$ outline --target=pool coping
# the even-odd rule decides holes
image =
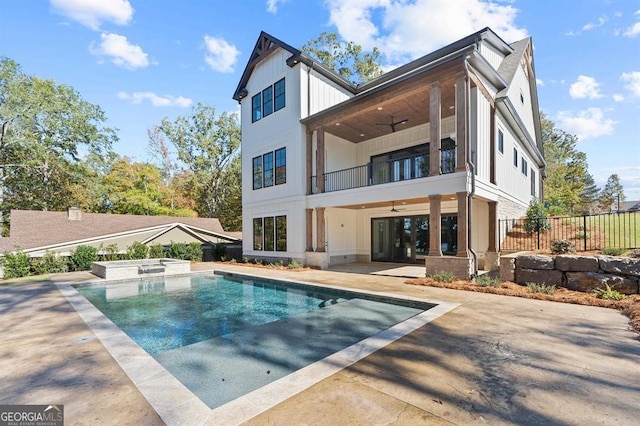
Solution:
[[[414,331],[456,308],[461,304],[430,299],[426,299],[373,291],[359,290],[354,292],[371,296],[433,304],[434,307],[309,365],[269,384],[246,394],[212,410],[157,361],[107,318],[75,289],[74,285],[120,282],[124,280],[109,280],[95,279],[82,282],[66,283],[56,283],[57,287],[87,325],[166,424],[238,424],[248,420],[303,391],[380,349]],[[276,281],[351,292],[355,291],[345,287],[280,278]],[[270,280],[258,275],[221,272],[225,274],[259,280]],[[214,274],[218,271],[192,272],[184,276]]]

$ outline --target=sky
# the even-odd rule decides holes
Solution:
[[[640,200],[640,0],[191,0],[1,0],[0,54],[19,63],[25,73],[72,86],[84,100],[100,106],[108,117],[107,125],[118,130],[119,141],[113,150],[137,161],[149,161],[147,130],[159,124],[164,117],[172,120],[187,113],[198,102],[216,107],[217,113],[240,111],[232,96],[261,30],[297,48],[325,31],[338,33],[344,40],[356,42],[366,50],[376,46],[382,51],[384,69],[394,68],[488,26],[508,43],[532,36],[540,108],[561,129],[579,137],[578,149],[586,153],[590,171],[601,188],[611,174],[618,174],[628,200]]]

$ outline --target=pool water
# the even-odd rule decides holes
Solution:
[[[268,281],[268,282],[217,276],[168,277],[155,281],[80,286],[76,289],[212,409],[391,327],[428,309],[434,305],[405,306],[366,299],[355,293],[342,291],[332,292],[324,288]]]

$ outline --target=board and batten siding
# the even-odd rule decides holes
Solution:
[[[514,76],[514,78],[508,90],[508,96],[517,112],[518,115],[526,127],[528,133],[532,138],[535,137],[535,132],[533,111],[531,87],[529,83],[529,79],[528,72],[524,63],[521,62]]]
[[[475,166],[476,177],[488,182],[490,180],[491,142],[491,131],[490,127],[491,117],[491,106],[487,99],[474,86],[471,90],[470,126],[469,135],[471,139],[471,148],[472,152],[469,154]]]
[[[483,41],[480,45],[479,49],[480,53],[491,65],[497,71],[504,58],[504,55],[496,50],[496,49],[487,43]]]
[[[302,114],[299,118],[304,118],[309,115],[311,115],[342,102],[352,97],[353,94],[329,81],[326,77],[314,70],[309,71],[309,67],[303,64],[298,67],[300,73],[299,76],[301,84],[300,87],[300,102]]]

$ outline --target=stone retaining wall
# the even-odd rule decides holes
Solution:
[[[500,278],[504,281],[512,281],[523,285],[527,283],[553,284],[574,290],[588,292],[598,288],[603,288],[607,285],[623,294],[638,294],[640,290],[640,259],[608,256],[594,256],[562,255],[552,256],[515,253],[510,255],[502,256],[500,260]]]

